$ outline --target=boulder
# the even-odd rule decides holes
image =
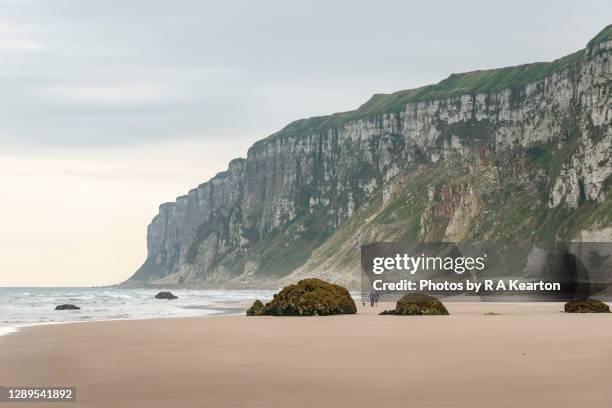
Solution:
[[[301,280],[296,284],[290,285],[284,288],[269,302],[262,307],[259,315],[288,316],[322,316],[342,314],[355,314],[357,310],[356,306],[350,294],[347,289],[341,286],[323,281],[315,278]]]
[[[608,305],[601,301],[594,299],[590,299],[586,300],[574,300],[566,303],[563,310],[567,313],[609,313],[610,309]]]
[[[171,300],[179,298],[170,292],[160,292],[154,297],[157,299],[164,299]]]
[[[246,311],[247,316],[254,316],[261,315],[262,310],[264,306],[263,302],[259,301],[261,300],[256,300],[251,307]]]
[[[72,304],[64,304],[56,306],[55,310],[80,310],[80,307],[77,306]]]
[[[396,308],[393,310],[382,311],[381,315],[448,315],[449,313],[443,304],[437,299],[428,295],[420,293],[412,293],[404,296],[397,301]]]

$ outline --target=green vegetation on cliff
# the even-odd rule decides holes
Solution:
[[[329,129],[339,127],[349,121],[362,118],[371,118],[387,113],[396,113],[405,109],[407,104],[438,100],[472,94],[497,92],[505,90],[509,90],[514,93],[520,93],[520,89],[530,83],[534,83],[554,74],[566,72],[571,75],[579,68],[584,59],[585,50],[580,50],[551,62],[539,62],[510,67],[485,70],[478,70],[464,73],[454,74],[436,84],[424,86],[416,89],[404,90],[389,94],[376,94],[356,110],[299,120],[291,123],[281,130],[256,143],[256,145],[273,140],[280,137],[313,134],[323,132]],[[608,25],[589,42],[587,48],[608,40],[612,39],[612,25]]]

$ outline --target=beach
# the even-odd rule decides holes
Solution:
[[[612,364],[612,314],[565,314],[561,303],[473,303],[447,302],[450,316],[377,316],[378,312],[393,305],[358,306],[358,314],[326,317],[271,317],[217,316],[80,323],[31,327],[0,337],[0,384],[4,386],[76,386],[77,403],[52,403],[54,407],[347,407],[361,406],[434,407],[572,407],[581,406],[609,408],[612,404],[609,375]],[[42,406],[38,404],[18,403],[17,407]]]

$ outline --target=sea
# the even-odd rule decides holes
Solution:
[[[46,287],[0,287],[0,336],[17,331],[21,328],[34,325],[113,320],[192,317],[220,314],[245,313],[241,308],[233,308],[231,304],[242,303],[249,303],[257,299],[265,301],[272,298],[274,290],[245,290],[179,289],[171,291],[179,298],[174,300],[161,300],[154,298],[160,289],[106,288]],[[56,311],[55,307],[61,304],[75,304],[81,310],[70,310]]]

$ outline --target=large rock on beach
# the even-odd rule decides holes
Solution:
[[[261,315],[262,310],[264,306],[263,302],[259,301],[261,300],[256,300],[250,308],[246,311],[247,316],[254,316]]]
[[[590,299],[586,300],[574,300],[566,303],[563,310],[567,313],[609,313],[610,309],[608,305],[601,301],[594,299]]]
[[[255,313],[259,306],[256,301],[250,310],[253,314],[248,315],[297,316],[322,316],[344,314],[355,314],[357,310],[354,302],[348,290],[341,286],[323,281],[315,278],[301,280],[296,284],[290,285],[282,289],[272,300],[261,307],[259,313]]]
[[[421,293],[412,293],[404,296],[397,301],[396,308],[393,310],[382,311],[381,315],[447,315],[449,314],[445,306],[437,298]]]

